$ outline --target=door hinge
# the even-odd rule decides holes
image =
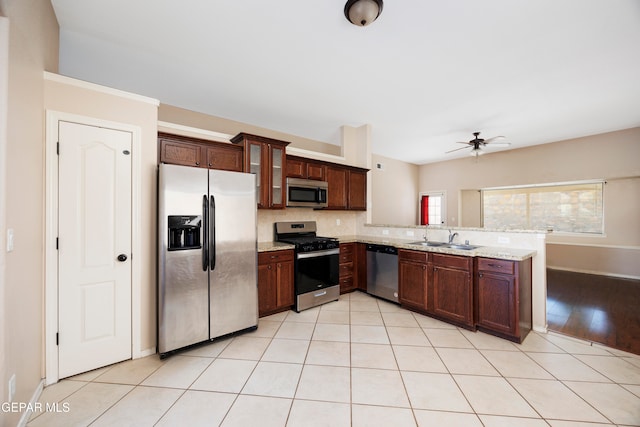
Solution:
[[[59,333],[56,333],[56,344],[58,347],[59,343]]]
[[[59,248],[59,238],[56,237],[56,250],[60,249]]]
[[[59,155],[60,148],[60,144],[58,141],[56,144],[56,154]]]

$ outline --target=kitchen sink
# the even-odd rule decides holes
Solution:
[[[414,245],[429,246],[434,247],[447,246],[447,243],[442,242],[428,241],[415,241],[417,242],[412,242],[408,244]]]
[[[472,250],[480,247],[481,246],[462,244],[443,244],[444,247],[447,247],[452,249],[465,250]]]

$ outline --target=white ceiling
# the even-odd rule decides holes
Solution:
[[[454,142],[470,140],[474,131],[482,131],[481,137],[505,135],[511,149],[632,127],[640,126],[640,0],[387,0],[379,20],[364,28],[351,25],[342,14],[346,0],[81,0],[51,0],[60,25],[60,74],[160,99],[164,103],[334,144],[340,144],[340,126],[372,125],[373,153],[418,164],[466,156],[466,150],[445,154],[449,150],[461,147]]]

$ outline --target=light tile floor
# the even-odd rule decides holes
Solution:
[[[291,311],[260,319],[259,328],[254,332],[212,343],[161,360],[156,356],[124,362],[61,381],[43,391],[40,402],[67,404],[68,412],[33,414],[28,426],[241,426],[484,426],[565,427],[617,425],[640,425],[640,356],[552,334],[530,333],[522,346],[485,334],[463,330],[437,320],[401,309],[395,305],[358,292],[341,296],[341,300],[299,313]]]

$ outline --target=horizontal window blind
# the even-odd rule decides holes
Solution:
[[[577,233],[603,234],[603,182],[577,183],[506,188],[482,190],[483,208],[483,226],[489,228],[536,229],[551,229],[555,231]]]

